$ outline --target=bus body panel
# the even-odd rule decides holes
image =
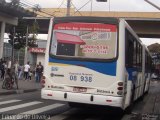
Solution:
[[[58,90],[72,92],[78,92],[75,90],[79,88],[78,87],[86,89],[87,90],[83,92],[86,93],[94,94],[113,95],[117,95],[116,90],[117,92],[117,83],[118,85],[117,77],[115,76],[104,74],[88,68],[86,67],[79,66],[67,64],[53,63],[49,63],[48,67],[48,71],[47,74],[45,74],[47,82],[49,79],[50,83],[45,86],[50,86],[50,89],[54,90]],[[59,87],[62,86],[63,84],[63,87]]]
[[[45,99],[52,99],[56,100],[65,101],[79,103],[91,104],[98,105],[110,106],[115,107],[123,108],[123,98],[121,97],[108,96],[100,95],[85,94],[79,93],[66,92],[58,91],[46,90],[42,90],[41,95],[42,93],[41,97]],[[91,97],[93,97],[93,101],[92,102]],[[66,98],[64,97],[66,94]]]

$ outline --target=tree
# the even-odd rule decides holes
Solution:
[[[10,29],[9,36],[9,43],[13,46],[14,44],[14,49],[20,49],[26,46],[26,37],[29,37],[28,38],[28,46],[31,47],[37,47],[36,40],[36,38],[37,32],[39,28],[37,22],[36,24],[34,23],[30,28],[29,26],[29,30],[30,36],[26,36],[27,28],[27,24],[24,20],[20,19],[19,20],[18,26],[15,27],[15,32],[12,26]]]
[[[151,53],[160,53],[160,44],[159,43],[155,43],[150,45],[149,44],[148,48]]]

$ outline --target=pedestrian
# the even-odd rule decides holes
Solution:
[[[38,65],[39,67],[38,63],[35,68],[35,81],[38,82]]]
[[[21,80],[22,70],[22,65],[19,65],[18,70],[18,80]]]
[[[1,66],[1,79],[4,80],[5,75],[7,67],[6,62],[7,61],[3,61],[2,65]]]
[[[42,66],[41,62],[39,62],[37,70],[37,76],[38,74],[37,78],[37,82],[40,82],[43,71],[43,64]]]
[[[28,77],[30,81],[32,77],[32,71],[30,69],[29,74],[29,76]]]
[[[28,79],[28,75],[30,70],[29,60],[26,65],[24,67],[24,75],[26,81]]]
[[[17,60],[16,60],[13,66],[14,70],[13,75],[14,75],[14,79],[18,90],[18,70],[19,64]]]
[[[11,57],[9,57],[7,61],[7,73],[10,78],[11,81],[12,79],[11,70],[11,66],[12,62],[11,61]]]
[[[0,73],[2,76],[2,70],[3,66],[1,65],[3,65],[3,61],[1,57],[0,62]]]

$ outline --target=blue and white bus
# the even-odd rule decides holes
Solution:
[[[119,108],[125,110],[129,106],[136,100],[144,95],[149,90],[149,86],[151,73],[151,64],[152,64],[150,55],[146,47],[142,43],[134,32],[124,19],[111,18],[103,17],[56,17],[51,19],[49,29],[47,45],[45,57],[44,75],[42,80],[43,88],[41,91],[41,97],[45,99],[51,99],[56,100],[65,101],[69,102],[69,105],[80,104],[101,105]]]

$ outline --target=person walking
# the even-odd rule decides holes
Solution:
[[[7,65],[6,64],[6,60],[5,62],[4,60],[1,66],[1,78],[3,81],[5,76]]]
[[[11,71],[11,67],[12,61],[11,63],[11,58],[8,58],[7,63],[7,74],[9,77],[11,81],[12,79]]]
[[[2,76],[2,66],[3,68],[2,64],[3,66],[3,61],[1,57],[0,62],[0,73]]]
[[[30,68],[29,61],[28,61],[26,65],[24,67],[24,75],[26,81],[28,78],[28,76]]]
[[[38,82],[38,69],[39,65],[37,64],[35,68],[35,81]]]
[[[43,64],[42,66],[41,62],[39,62],[37,70],[37,76],[38,74],[37,78],[37,82],[40,82],[43,71]]]
[[[19,65],[17,60],[16,60],[13,66],[14,70],[13,74],[14,76],[15,82],[18,90],[18,69]]]
[[[19,65],[18,70],[18,80],[21,80],[22,70],[22,65]]]
[[[29,74],[29,76],[28,77],[30,81],[32,78],[32,71],[30,69]]]

